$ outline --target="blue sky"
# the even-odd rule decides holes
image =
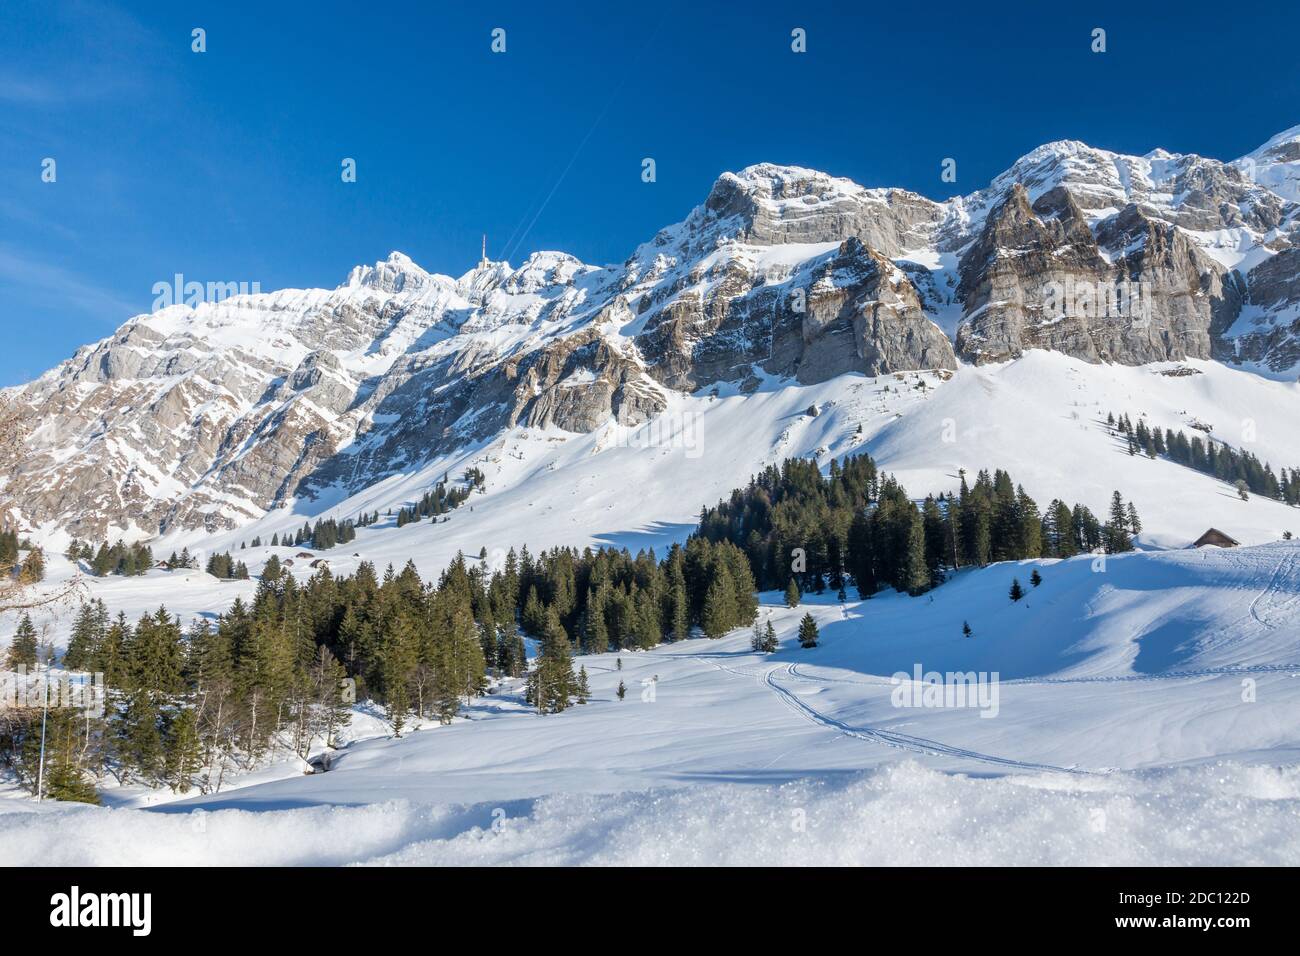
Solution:
[[[1045,3],[896,5],[806,3],[483,4],[413,3],[76,2],[5,0],[0,15],[0,313],[10,334],[0,358],[0,385],[24,382],[151,305],[153,285],[179,272],[196,281],[259,282],[262,289],[337,285],[353,265],[402,250],[428,269],[459,275],[477,259],[480,233],[489,234],[489,255],[518,262],[534,249],[561,249],[594,263],[619,262],[639,243],[701,202],[718,173],[764,160],[812,166],[870,185],[898,185],[938,198],[978,188],[1035,145],[1064,137],[1137,154],[1156,146],[1232,159],[1300,120],[1300,66],[1292,48],[1300,22],[1296,4],[1086,4],[1067,12]],[[808,53],[790,52],[792,28],[807,30]],[[1107,29],[1107,53],[1090,52],[1092,28]],[[939,180],[944,157],[959,161],[955,185]],[[357,160],[357,183],[340,181],[342,158]],[[641,182],[642,158],[656,159],[657,183]],[[194,27],[207,30],[207,53],[190,51]],[[506,29],[506,54],[489,50],[494,27]],[[57,182],[40,181],[45,157],[57,161]]]

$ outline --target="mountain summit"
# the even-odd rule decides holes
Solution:
[[[150,534],[183,528],[230,529],[298,497],[351,492],[515,425],[587,432],[608,423],[639,424],[667,409],[673,394],[724,387],[748,394],[775,380],[812,385],[849,372],[871,375],[1014,359],[1028,349],[1056,350],[1087,361],[1128,364],[1210,357],[1279,377],[1295,377],[1300,358],[1300,136],[1297,126],[1233,163],[1160,151],[1131,157],[1064,140],[1028,153],[982,190],[941,203],[905,190],[867,188],[814,170],[763,163],[720,176],[702,204],[637,248],[621,267],[592,267],[562,252],[536,252],[520,266],[486,261],[458,278],[428,272],[399,251],[372,265],[358,266],[334,290],[292,290],[244,295],[137,316],[35,381],[6,393],[27,437],[0,467],[8,477],[3,505],[11,517],[93,538],[110,526]],[[1142,315],[1091,307],[1053,312],[1045,290],[1142,289]]]

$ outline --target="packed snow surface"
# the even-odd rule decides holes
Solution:
[[[1300,864],[1300,543],[1261,546],[1008,563],[966,572],[920,599],[894,593],[842,604],[826,593],[787,609],[776,594],[763,594],[759,621],[772,620],[782,646],[772,656],[750,652],[748,628],[714,641],[695,639],[644,652],[579,657],[590,676],[594,700],[558,715],[538,716],[523,705],[516,682],[505,682],[450,726],[426,725],[397,740],[381,733],[343,748],[329,773],[305,776],[292,767],[222,792],[148,807],[157,796],[116,799],[109,808],[35,806],[27,800],[0,800],[0,863],[425,863],[1031,863]],[[957,673],[985,682],[991,696],[972,695],[965,707],[921,705],[925,681]],[[821,629],[820,647],[802,650],[793,635],[804,612],[813,614]],[[1019,603],[1006,597],[1013,577],[1030,591]],[[1026,583],[1035,567],[1043,578],[1036,589]]]

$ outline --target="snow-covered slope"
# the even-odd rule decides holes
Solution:
[[[1129,554],[1096,566],[1092,558],[999,565],[967,572],[923,598],[892,595],[843,604],[817,598],[791,611],[766,594],[759,614],[775,625],[782,647],[770,657],[752,654],[747,631],[631,653],[584,656],[595,697],[587,705],[542,718],[524,707],[510,684],[477,704],[462,722],[351,744],[326,774],[298,775],[147,810],[68,808],[36,814],[29,803],[0,800],[0,862],[87,863],[487,863],[922,863],[956,859],[986,863],[1300,863],[1296,722],[1300,695],[1300,544],[1282,543],[1248,549]],[[997,671],[996,695],[967,708],[899,706],[912,686],[893,675]],[[806,610],[821,624],[821,646],[801,650],[793,633]],[[1005,596],[1013,575],[1025,582],[1033,565],[1044,581],[1018,604]],[[622,702],[613,693],[620,679],[630,690]]]
[[[1170,462],[1133,456],[1102,426],[1108,413],[1148,414],[1149,424],[1186,431],[1195,423],[1212,426],[1214,438],[1252,452],[1275,468],[1300,467],[1300,434],[1293,415],[1300,406],[1300,384],[1276,382],[1210,362],[1138,367],[1098,366],[1053,353],[1034,352],[1017,361],[995,366],[964,366],[954,374],[912,373],[879,377],[843,376],[812,386],[772,383],[750,394],[673,396],[660,419],[634,428],[611,424],[588,434],[519,428],[468,452],[435,460],[420,471],[376,485],[331,507],[326,513],[342,517],[406,504],[442,474],[476,466],[486,474],[486,489],[440,523],[423,522],[396,529],[391,518],[359,531],[356,541],[324,555],[345,574],[363,557],[382,566],[411,559],[430,577],[460,551],[475,557],[485,548],[494,563],[512,546],[603,545],[665,548],[693,530],[700,508],[726,496],[764,466],[791,457],[815,457],[822,463],[864,450],[900,479],[914,496],[956,490],[960,470],[1007,468],[1042,505],[1057,497],[1104,512],[1115,489],[1135,503],[1146,527],[1140,545],[1183,548],[1213,524],[1245,543],[1275,541],[1288,529],[1300,535],[1300,510],[1257,496],[1242,502],[1229,485]],[[219,536],[183,536],[168,543],[223,550],[298,529],[315,509],[302,506]],[[240,555],[256,563],[268,548]],[[1176,369],[1194,370],[1197,374],[1163,374]]]
[[[1247,178],[1266,187],[1278,195],[1295,202],[1300,202],[1300,124],[1275,135],[1257,149],[1233,163],[1244,172]]]
[[[960,471],[1005,468],[1043,507],[1055,497],[1105,514],[1115,489],[1134,504],[1144,523],[1140,549],[1184,548],[1213,525],[1247,545],[1276,541],[1288,531],[1300,536],[1300,510],[1255,494],[1246,502],[1225,482],[1166,460],[1135,456],[1103,425],[1108,413],[1148,416],[1148,424],[1193,433],[1193,425],[1210,427],[1215,439],[1252,452],[1276,469],[1300,467],[1300,433],[1295,424],[1300,384],[1273,381],[1210,361],[1137,367],[1091,364],[1051,352],[1034,352],[1002,365],[964,366],[954,374],[912,373],[871,378],[851,374],[809,387],[772,381],[750,394],[718,388],[718,394],[671,395],[662,415],[638,427],[609,424],[588,434],[522,427],[332,501],[300,499],[241,528],[218,534],[175,532],[154,545],[160,557],[186,546],[200,555],[233,550],[255,575],[270,554],[293,561],[292,572],[302,580],[314,572],[298,548],[264,544],[323,516],[342,518],[379,510],[382,519],[345,545],[311,555],[326,559],[335,574],[349,574],[365,559],[381,568],[412,560],[426,579],[434,579],[458,551],[474,559],[486,549],[488,566],[499,567],[510,547],[602,546],[655,549],[659,555],[693,531],[701,508],[727,496],[763,467],[788,457],[814,457],[826,468],[832,459],[867,451],[917,498],[957,489]],[[85,592],[134,617],[161,604],[185,616],[224,609],[236,594],[250,595],[250,582],[218,582],[199,572],[154,571],[140,578],[83,578]],[[486,488],[437,522],[421,521],[399,528],[388,513],[414,501],[446,472],[456,477],[469,466],[483,470]],[[51,539],[50,580],[56,584],[73,574],[58,537]],[[66,610],[53,625],[56,636],[68,626]],[[0,619],[0,634],[7,636],[14,624]],[[264,546],[246,547],[257,536]]]

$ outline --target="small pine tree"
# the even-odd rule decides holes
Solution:
[[[72,708],[52,707],[47,714],[44,784],[43,795],[48,799],[96,804],[101,802],[92,782],[86,776],[87,743],[97,737],[88,733],[91,721]],[[40,722],[34,720],[31,733],[24,743],[24,760],[34,766],[40,762]],[[83,723],[88,730],[83,738]]]
[[[1018,602],[1024,595],[1023,587],[1017,579],[1013,579],[1013,581],[1009,591],[1009,597],[1014,602]]]
[[[810,613],[806,613],[801,620],[798,631],[798,638],[802,648],[813,648],[818,646],[819,631],[816,622]]]
[[[624,682],[621,679],[616,692],[619,700],[624,700],[626,693],[626,687]]]
[[[973,633],[968,621],[963,621],[962,632],[963,636],[967,638],[971,637]]]
[[[45,564],[43,551],[38,548],[32,548],[19,569],[19,580],[25,584],[33,584],[43,580],[45,573]]]
[[[28,614],[24,614],[20,621],[16,632],[10,644],[5,661],[5,668],[9,670],[15,670],[20,666],[31,668],[36,665],[38,657],[38,643],[36,631]]]
[[[791,578],[786,588],[784,597],[785,603],[788,608],[794,608],[799,605],[801,597],[800,591],[795,580]]]
[[[1030,580],[1033,587],[1038,587],[1042,582],[1042,578],[1038,570],[1035,568],[1031,574]]]
[[[771,653],[778,650],[779,644],[772,623],[768,620],[765,626],[762,650],[767,653]]]
[[[1126,507],[1128,526],[1130,533],[1135,536],[1140,535],[1142,531],[1142,524],[1135,507],[1131,500]]]
[[[582,704],[589,702],[591,695],[588,676],[584,666],[580,666],[577,682],[577,703]]]

